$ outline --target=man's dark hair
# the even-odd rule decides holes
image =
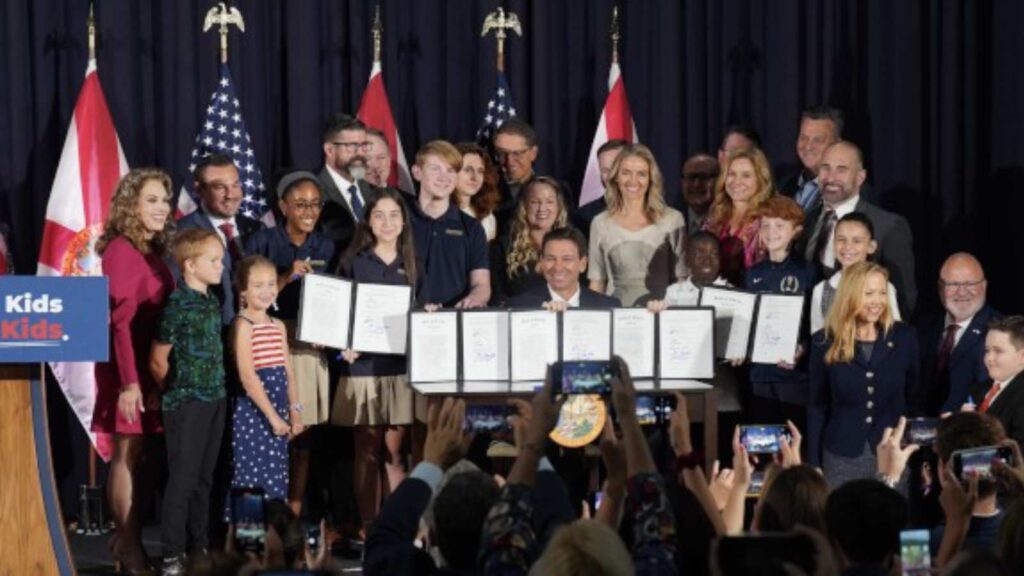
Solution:
[[[326,121],[322,136],[322,142],[325,143],[331,142],[340,132],[347,130],[358,130],[365,131],[366,127],[364,123],[357,118],[343,113],[338,113]]]
[[[480,471],[471,471],[456,474],[450,478],[435,498],[433,505],[433,514],[438,547],[446,563],[452,568],[460,572],[471,572],[475,566],[485,519],[499,494],[499,490],[493,478]]]
[[[801,115],[801,119],[816,120],[828,120],[832,122],[835,128],[835,135],[836,139],[841,139],[842,133],[844,126],[844,113],[839,109],[820,105],[806,108]]]
[[[721,141],[723,145],[727,137],[732,134],[738,134],[746,138],[751,141],[754,147],[759,148],[761,147],[761,138],[759,133],[752,127],[748,125],[737,124],[729,126],[723,136]]]
[[[523,137],[526,141],[528,147],[536,146],[536,130],[530,124],[523,120],[514,117],[504,121],[500,127],[494,132],[494,138],[502,134],[515,135]]]
[[[875,480],[861,479],[848,482],[833,490],[827,501],[825,515],[826,524],[829,537],[845,555],[851,564],[869,564],[883,566],[898,549],[900,532],[907,523],[907,501],[896,491]]]
[[[600,146],[597,151],[598,156],[607,152],[616,150],[620,150],[630,144],[625,139],[611,139]]]
[[[571,226],[564,226],[566,227],[555,228],[546,233],[542,240],[541,253],[543,254],[545,247],[550,241],[567,240],[575,243],[579,251],[580,258],[588,257],[588,247],[586,238],[579,230]]]
[[[870,239],[875,239],[875,232],[873,223],[868,216],[861,212],[855,212],[851,212],[845,215],[836,222],[835,228],[838,228],[839,224],[846,222],[852,222],[859,223],[867,229]]]
[[[206,169],[210,167],[216,167],[235,166],[234,161],[227,155],[219,153],[211,153],[201,158],[193,171],[193,180],[201,184],[204,183],[203,175]]]
[[[1002,332],[1008,335],[1012,345],[1018,350],[1024,346],[1024,316],[1014,315],[990,321],[988,325],[989,331],[995,331]]]

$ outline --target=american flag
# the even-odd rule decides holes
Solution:
[[[494,132],[507,120],[516,116],[516,112],[507,80],[503,72],[499,71],[497,79],[497,87],[495,95],[488,101],[488,108],[483,122],[476,135],[478,143],[489,149]]]
[[[193,172],[200,159],[214,152],[228,155],[238,167],[243,187],[243,197],[240,208],[240,214],[252,219],[263,219],[268,225],[273,225],[273,215],[265,198],[265,187],[261,171],[255,160],[250,138],[245,126],[240,104],[228,66],[221,63],[218,84],[211,97],[204,120],[190,157],[189,174]],[[178,202],[178,219],[198,209],[197,193],[188,186],[183,186]]]

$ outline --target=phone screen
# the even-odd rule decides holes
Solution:
[[[748,452],[753,453],[773,454],[780,451],[779,442],[779,436],[785,436],[788,440],[789,436],[789,430],[783,425],[749,425],[740,427],[740,439],[741,443]]]
[[[607,361],[573,361],[558,363],[556,373],[560,386],[561,393],[566,395],[579,394],[589,394],[608,395],[611,390],[611,380],[614,375],[613,365]]]
[[[755,498],[760,496],[763,489],[765,477],[765,470],[754,470],[751,475],[751,481],[747,493],[747,497]]]
[[[936,418],[914,418],[908,420],[904,435],[904,444],[916,444],[920,446],[928,446],[932,445],[936,436],[939,420]]]
[[[1012,464],[1012,451],[1007,447],[989,446],[984,447],[957,451],[953,453],[952,458],[954,473],[960,480],[966,482],[972,473],[976,473],[980,479],[991,478],[992,474],[991,468],[993,460],[998,458],[1007,464]]]
[[[472,432],[487,432],[494,433],[511,431],[511,426],[508,419],[512,412],[512,407],[505,405],[467,405],[465,415],[465,430]]]
[[[928,530],[905,530],[900,532],[900,538],[902,574],[906,576],[922,576],[930,573],[931,559],[929,544],[930,535]]]
[[[232,518],[236,547],[240,550],[248,552],[262,553],[266,540],[265,495],[262,488],[234,488],[231,492],[231,500]]]

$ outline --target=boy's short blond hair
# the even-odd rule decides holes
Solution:
[[[422,168],[426,160],[426,156],[435,156],[457,171],[461,170],[462,164],[462,155],[454,145],[447,141],[443,140],[434,140],[421,147],[417,153],[415,163]]]
[[[202,252],[207,242],[214,240],[220,245],[220,240],[217,234],[213,230],[203,229],[189,229],[178,232],[172,242],[171,247],[171,251],[175,261],[181,271],[184,272],[186,262],[199,256]]]

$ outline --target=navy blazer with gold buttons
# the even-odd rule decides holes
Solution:
[[[881,333],[873,348],[870,360],[866,361],[858,357],[846,363],[826,364],[825,355],[832,343],[821,330],[812,335],[809,362],[809,396],[807,430],[808,460],[811,465],[820,466],[824,449],[843,457],[860,456],[866,443],[874,450],[885,428],[895,426],[900,416],[916,413],[922,402],[913,396],[918,389],[919,353],[916,331],[906,324],[897,321],[888,332]]]

